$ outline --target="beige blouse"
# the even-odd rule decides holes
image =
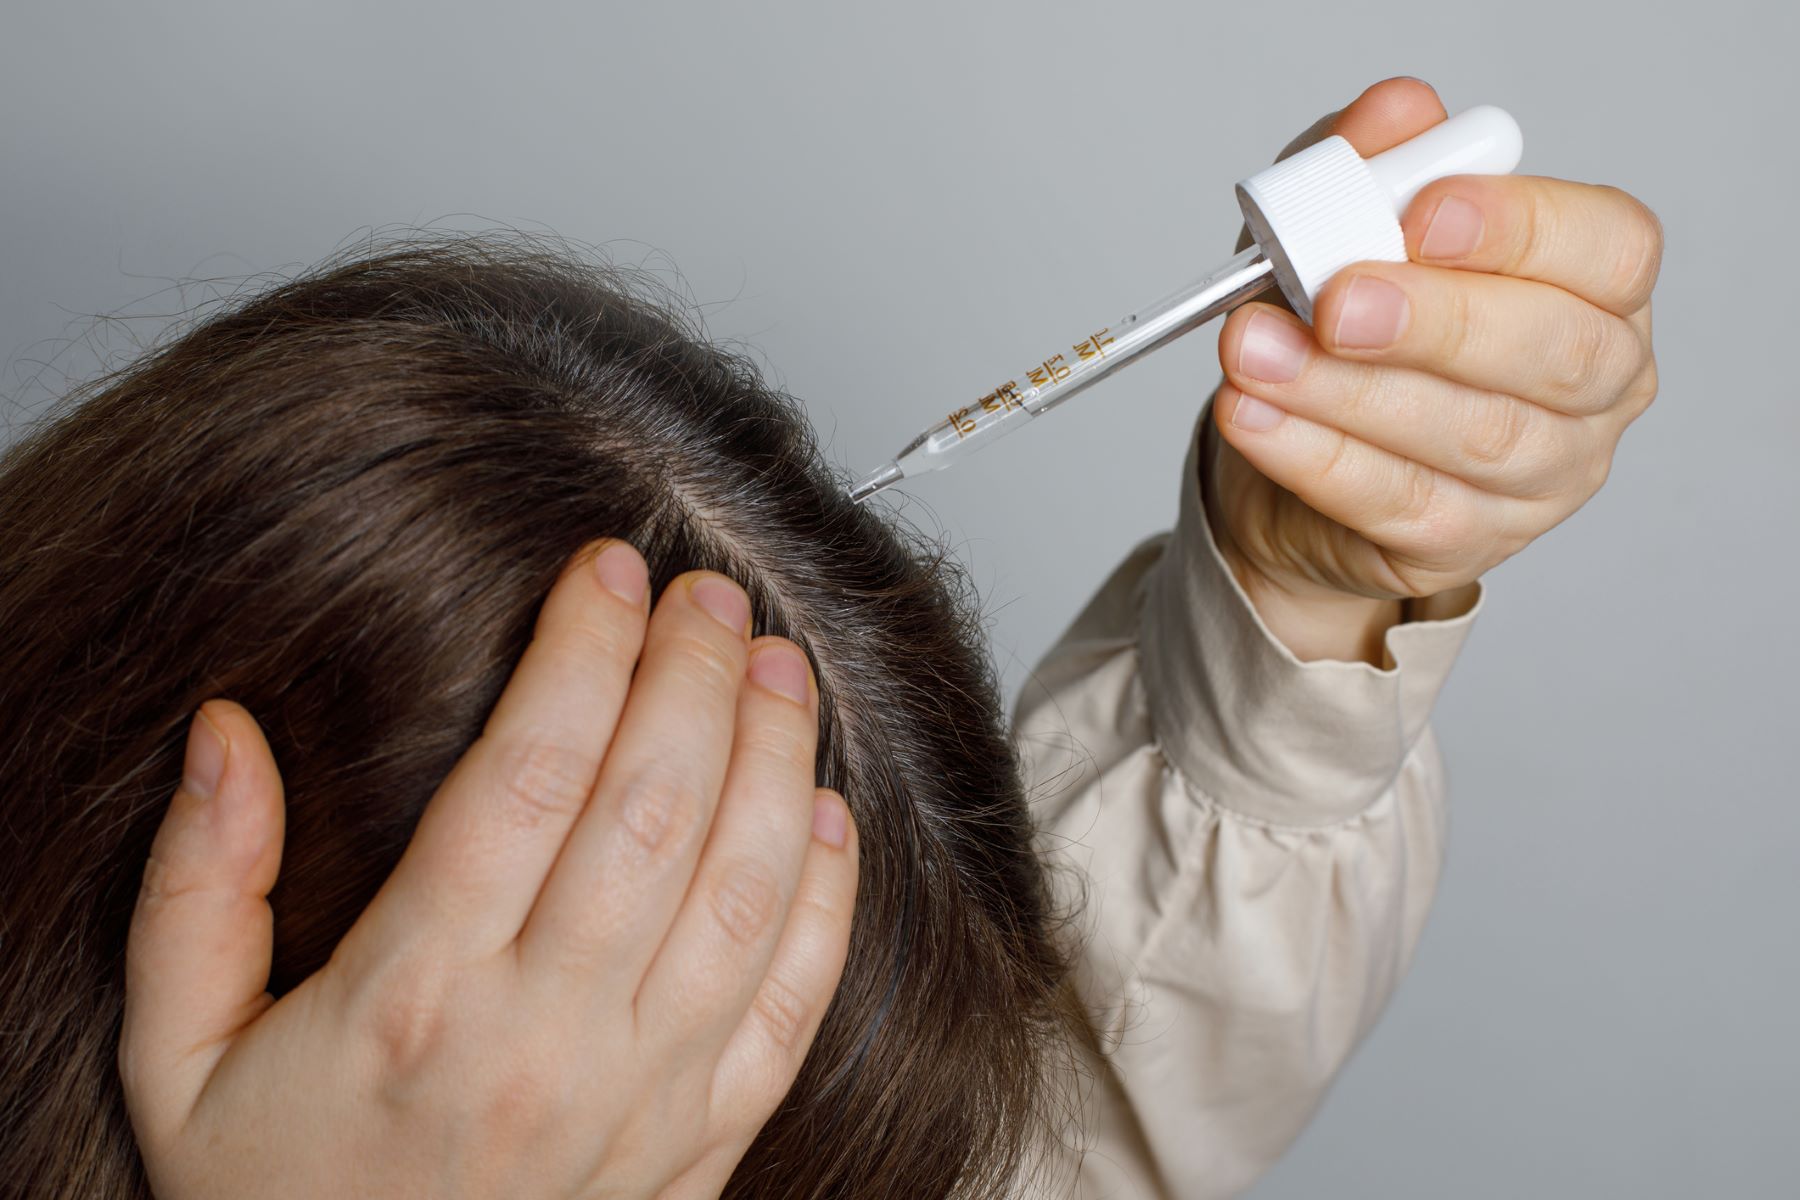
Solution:
[[[1103,1053],[1087,1052],[1066,1150],[1028,1191],[1043,1196],[1200,1199],[1238,1194],[1268,1168],[1304,1127],[1335,1074],[1375,1020],[1410,961],[1436,887],[1445,841],[1445,772],[1426,720],[1480,604],[1479,584],[1421,602],[1386,635],[1387,665],[1298,660],[1266,629],[1219,555],[1202,508],[1198,469],[1203,412],[1190,442],[1174,529],[1134,548],[1045,657],[1019,698],[1014,726],[1043,843],[1082,895],[1085,948],[1075,979]]]

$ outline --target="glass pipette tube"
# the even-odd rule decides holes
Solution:
[[[1034,366],[969,405],[959,408],[909,442],[897,456],[851,488],[850,499],[859,502],[902,480],[942,467],[993,441],[1097,383],[1138,358],[1276,286],[1273,266],[1254,244],[1201,279],[1149,307],[1133,313]]]

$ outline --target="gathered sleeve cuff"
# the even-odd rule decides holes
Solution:
[[[1181,480],[1178,516],[1157,564],[1146,574],[1137,631],[1150,718],[1166,755],[1188,780],[1215,803],[1244,816],[1284,825],[1313,826],[1339,822],[1365,809],[1391,788],[1406,757],[1425,729],[1434,702],[1482,604],[1480,583],[1409,604],[1407,620],[1390,628],[1385,635],[1386,665],[1335,661],[1302,662],[1271,633],[1221,556],[1203,508],[1200,455],[1210,410],[1196,422]]]

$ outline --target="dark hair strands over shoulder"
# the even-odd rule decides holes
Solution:
[[[757,631],[792,637],[812,658],[822,696],[818,780],[848,798],[863,846],[856,916],[844,978],[797,1082],[734,1173],[727,1197],[984,1197],[1010,1194],[1066,1121],[1056,1082],[1078,1023],[1064,987],[1068,948],[1032,833],[975,594],[940,544],[848,500],[795,401],[766,386],[746,360],[710,344],[677,304],[640,276],[591,263],[558,241],[490,235],[412,239],[357,252],[230,305],[78,394],[0,460],[0,908],[0,1195],[148,1197],[113,1066],[122,1004],[124,938],[148,847],[177,781],[187,720],[211,696],[239,701],[263,724],[286,782],[290,815],[275,908],[275,994],[320,968],[397,860],[425,802],[480,729],[528,638],[540,602],[567,557],[596,535],[625,537],[646,555],[655,589],[691,567],[724,571],[747,588]]]

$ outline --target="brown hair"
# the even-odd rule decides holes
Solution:
[[[799,1080],[739,1166],[727,1196],[987,1197],[1014,1186],[1050,1110],[1053,1059],[1070,1034],[1060,991],[1066,965],[973,592],[937,544],[847,499],[794,401],[767,388],[745,360],[708,344],[677,308],[640,282],[540,243],[490,237],[407,243],[332,264],[233,305],[96,385],[0,458],[0,1186],[40,1196],[148,1196],[114,1071],[126,927],[150,841],[178,779],[185,721],[210,696],[242,702],[265,729],[288,786],[287,840],[278,887],[272,989],[279,995],[321,966],[398,858],[422,806],[480,728],[527,639],[537,607],[564,560],[594,535],[627,537],[649,560],[655,589],[689,567],[728,572],[750,592],[757,631],[790,636],[813,658],[822,700],[818,780],[846,795],[862,837],[862,877],[847,969]]]

